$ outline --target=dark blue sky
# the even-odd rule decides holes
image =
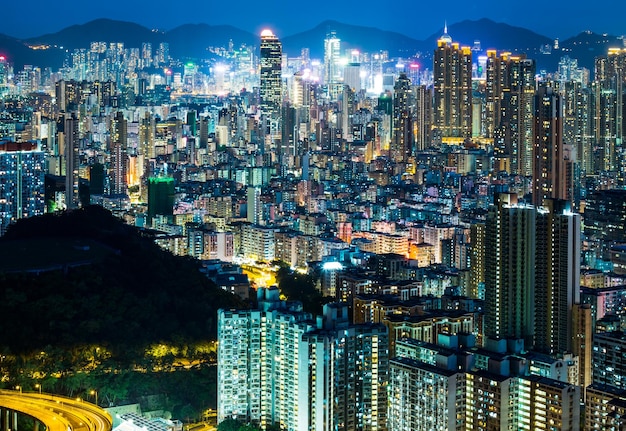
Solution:
[[[495,0],[473,1],[449,0],[445,2],[434,0],[385,1],[363,0],[321,0],[308,2],[280,0],[225,0],[173,1],[119,0],[63,2],[52,2],[48,0],[30,0],[26,2],[11,0],[0,6],[3,17],[0,33],[25,38],[57,31],[72,24],[81,24],[97,18],[108,18],[136,22],[147,27],[168,30],[185,23],[230,24],[245,30],[256,33],[266,26],[272,27],[278,36],[282,37],[312,28],[326,19],[396,31],[418,39],[423,39],[440,30],[444,22],[453,23],[468,19],[489,18],[496,21],[528,28],[546,36],[564,39],[585,30],[616,35],[626,35],[626,0],[603,0],[587,3],[580,0],[547,1],[543,0],[509,1]]]

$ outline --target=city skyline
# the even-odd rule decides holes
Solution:
[[[323,3],[294,19],[286,3],[279,0],[268,3],[243,2],[236,10],[245,12],[237,16],[228,10],[228,4],[199,4],[193,14],[167,12],[167,4],[158,2],[149,4],[142,2],[128,3],[117,0],[108,3],[106,10],[100,5],[88,5],[59,13],[50,13],[49,5],[41,0],[35,0],[30,7],[26,26],[21,18],[23,11],[21,5],[10,2],[3,7],[5,18],[2,33],[13,37],[28,38],[56,32],[73,25],[83,24],[101,18],[135,22],[146,27],[166,31],[185,24],[230,25],[257,34],[269,26],[280,38],[311,29],[327,20],[335,20],[348,24],[369,26],[400,33],[416,39],[424,39],[441,31],[445,23],[454,23],[485,18],[515,26],[526,28],[547,37],[565,39],[588,30],[598,33],[606,33],[618,36],[626,34],[626,27],[619,18],[626,13],[626,4],[616,1],[608,1],[605,8],[596,7],[581,14],[584,3],[569,4],[567,8],[561,8],[534,0],[526,5],[528,10],[541,10],[542,14],[520,14],[513,3],[509,5],[488,0],[480,4],[475,2],[468,5],[457,0],[452,1],[444,11],[435,5],[422,4],[408,5],[403,13],[397,16],[395,8],[381,9],[373,2],[360,3],[356,10],[346,3]]]

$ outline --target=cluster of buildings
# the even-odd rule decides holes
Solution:
[[[250,287],[257,288],[257,305],[252,309],[219,311],[218,420],[233,418],[267,427],[277,424],[284,430],[621,429],[625,426],[626,322],[626,170],[623,138],[626,50],[618,47],[597,58],[593,75],[565,56],[555,73],[538,73],[534,60],[516,54],[462,47],[445,32],[434,47],[432,67],[416,67],[416,58],[389,58],[388,53],[343,52],[338,35],[330,31],[324,42],[324,59],[311,59],[306,48],[294,59],[285,54],[280,40],[270,29],[261,33],[260,47],[213,49],[219,60],[184,64],[170,57],[167,46],[130,48],[118,43],[94,42],[89,49],[76,50],[59,72],[28,66],[17,73],[0,57],[0,235],[19,218],[91,204],[101,205],[151,234],[160,246],[176,254],[196,257],[219,286],[254,302]],[[320,290],[335,301],[325,306],[323,316],[311,316],[296,302],[280,301],[272,276],[275,261],[315,276]]]

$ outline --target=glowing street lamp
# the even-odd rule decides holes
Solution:
[[[95,396],[95,404],[98,405],[98,394],[97,390],[91,390],[90,393],[91,395]]]
[[[42,392],[42,385],[38,383],[36,385],[35,383],[35,388],[38,389],[40,395]]]
[[[19,390],[20,394],[22,393],[22,387],[18,385],[18,386],[15,387],[16,390]]]

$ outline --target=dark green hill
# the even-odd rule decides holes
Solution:
[[[156,342],[214,340],[216,336],[216,312],[219,307],[241,306],[238,299],[218,288],[200,273],[198,261],[174,256],[162,250],[138,230],[113,217],[107,210],[93,206],[60,215],[49,215],[23,220],[13,225],[0,241],[0,251],[5,256],[0,277],[0,344],[15,353],[28,353],[47,346],[68,347],[93,343],[105,346],[116,354],[125,350],[140,351],[146,346]]]

